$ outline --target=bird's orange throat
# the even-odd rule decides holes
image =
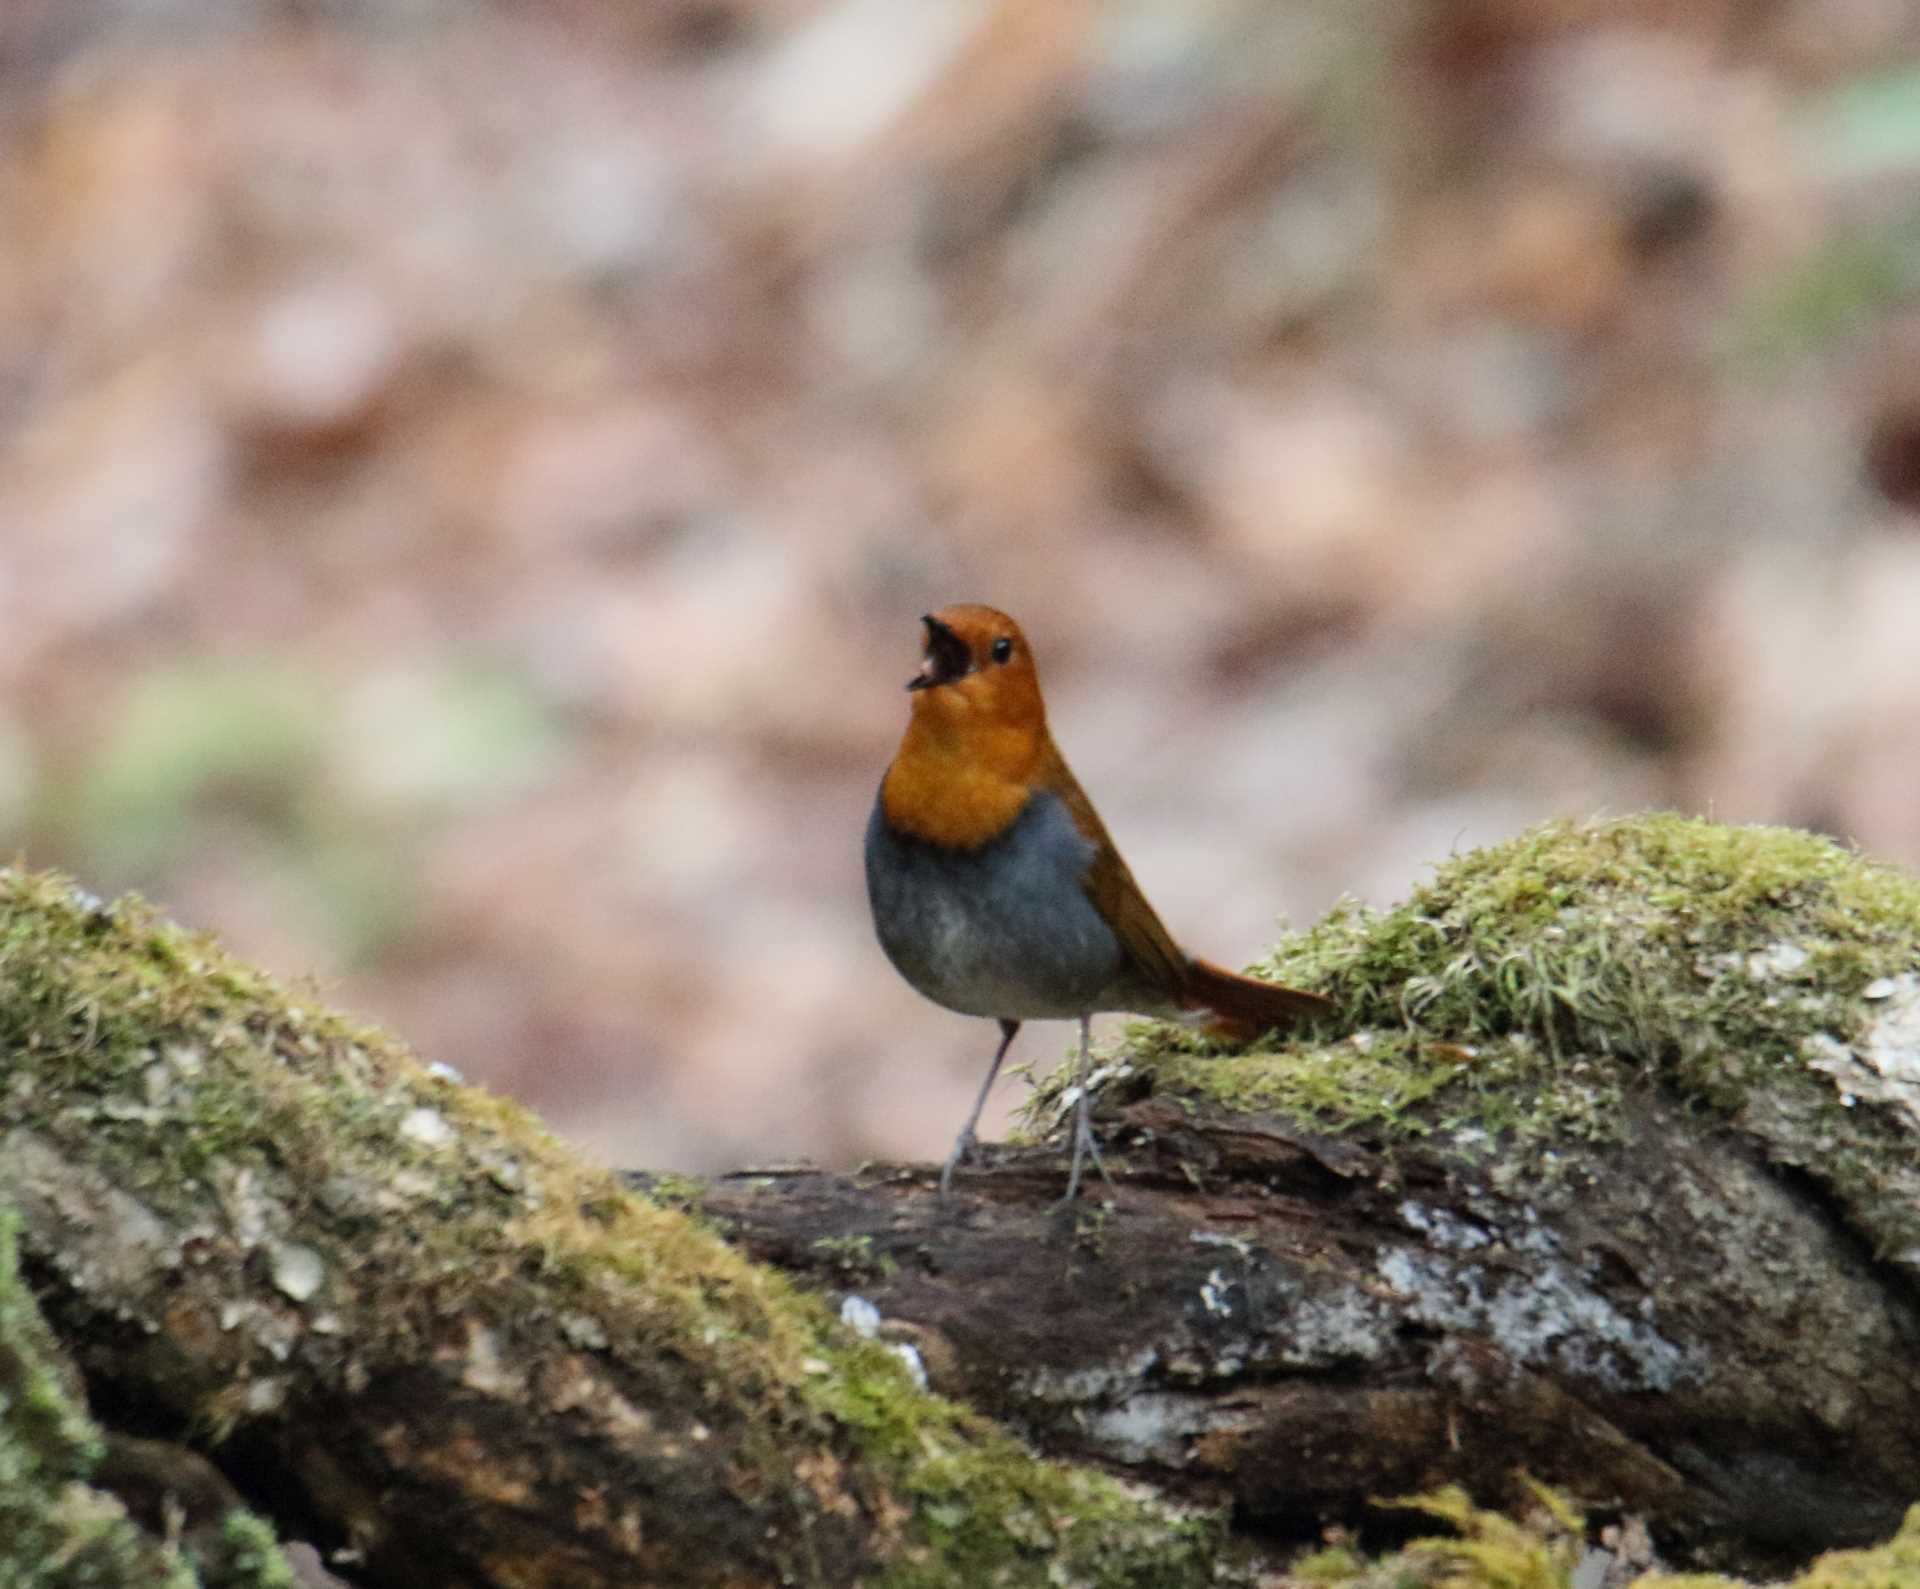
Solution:
[[[881,789],[885,820],[897,831],[940,845],[972,850],[993,840],[1010,828],[1027,802],[1044,735],[1044,727],[998,712],[983,712],[958,689],[930,690],[916,700],[914,714],[898,755],[888,770]]]

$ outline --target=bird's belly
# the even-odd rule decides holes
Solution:
[[[867,875],[877,934],[892,963],[921,994],[957,1012],[1004,1019],[1065,1018],[1113,1006],[1110,995],[1122,969],[1122,946],[1087,898],[1083,882],[1093,851],[1062,804],[1052,796],[1036,795],[1005,835],[978,850],[958,851],[899,835],[887,827],[877,806],[867,835]]]

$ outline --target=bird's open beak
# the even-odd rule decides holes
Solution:
[[[952,683],[972,671],[972,657],[967,643],[946,624],[930,614],[921,619],[927,630],[924,661],[920,670],[905,687],[911,691]]]

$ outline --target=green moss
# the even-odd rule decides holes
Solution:
[[[837,1353],[833,1372],[820,1382],[834,1417],[856,1431],[871,1460],[900,1475],[899,1499],[910,1507],[917,1539],[878,1581],[886,1589],[948,1589],[955,1584],[1084,1585],[1091,1589],[1141,1589],[1216,1582],[1212,1572],[1224,1547],[1224,1523],[1216,1513],[1182,1513],[1141,1501],[1139,1491],[1092,1472],[1035,1460],[1025,1448],[974,1413],[949,1402],[913,1393],[897,1360],[880,1346],[862,1343]]]
[[[626,1192],[614,1176],[577,1158],[514,1104],[431,1075],[404,1047],[293,994],[130,899],[106,908],[56,878],[0,871],[0,1043],[13,1118],[59,1146],[85,1143],[85,1157],[166,1220],[192,1225],[209,1209],[249,1202],[266,1239],[293,1234],[323,1276],[318,1307],[342,1284],[358,1364],[369,1373],[422,1358],[452,1315],[514,1334],[551,1328],[634,1363],[670,1364],[702,1393],[701,1421],[736,1440],[727,1472],[741,1495],[800,1495],[797,1517],[863,1513],[878,1521],[881,1563],[868,1580],[912,1587],[959,1583],[1125,1585],[1210,1583],[1216,1520],[1173,1515],[1103,1479],[1041,1461],[984,1420],[918,1390],[889,1351],[850,1339],[822,1302],[740,1255],[683,1211]],[[300,1356],[234,1365],[230,1384],[175,1386],[192,1427],[218,1433],[247,1418],[249,1377],[299,1374]],[[219,1313],[238,1277],[217,1278],[205,1261],[171,1275],[166,1306]],[[792,1582],[822,1582],[803,1524],[776,1546]],[[353,1288],[352,1275],[386,1275],[380,1288]]]
[[[1920,1504],[1909,1510],[1897,1535],[1883,1545],[1866,1549],[1837,1551],[1818,1557],[1792,1585],[1790,1589],[1920,1589]],[[1702,1575],[1653,1575],[1640,1578],[1636,1589],[1727,1589],[1728,1580]]]
[[[215,792],[270,831],[290,831],[302,824],[301,805],[319,785],[324,753],[321,724],[312,708],[312,690],[296,678],[248,668],[192,667],[146,676],[128,691],[113,736],[82,782],[66,791],[64,819],[76,840],[119,871],[150,865],[170,852],[196,803]]]
[[[188,1567],[142,1535],[115,1500],[88,1487],[84,1481],[100,1458],[101,1442],[18,1269],[16,1216],[0,1209],[0,1584],[9,1589],[65,1589],[88,1585],[109,1589],[194,1589],[199,1582]]]
[[[677,1209],[625,1193],[614,1177],[579,1161],[515,1105],[430,1076],[404,1048],[278,987],[132,901],[104,908],[55,879],[0,872],[0,1032],[11,1118],[87,1152],[159,1212],[186,1218],[251,1184],[269,1232],[295,1226],[328,1277],[378,1271],[395,1279],[353,1324],[366,1365],[413,1360],[451,1311],[512,1331],[586,1320],[623,1359],[680,1364],[705,1389],[713,1422],[743,1432],[735,1472],[743,1491],[788,1492],[799,1452],[817,1453],[805,1482],[825,1511],[854,1505],[879,1522],[884,1565],[871,1578],[905,1589],[957,1583],[1164,1585],[1210,1582],[1222,1534],[1218,1517],[1176,1515],[1099,1476],[1040,1461],[985,1421],[917,1390],[889,1351],[846,1338],[822,1303],[746,1260]],[[1339,1009],[1320,1032],[1257,1052],[1222,1057],[1183,1030],[1137,1027],[1119,1057],[1162,1087],[1232,1108],[1260,1108],[1389,1143],[1427,1138],[1463,1154],[1608,1135],[1629,1092],[1657,1083],[1704,1107],[1743,1113],[1757,1096],[1799,1098],[1823,1123],[1823,1170],[1863,1205],[1875,1203],[1895,1150],[1805,1062],[1809,1040],[1858,1036],[1870,981],[1909,970],[1920,935],[1920,885],[1809,835],[1657,818],[1549,827],[1448,864],[1403,907],[1374,914],[1349,907],[1277,950],[1268,972],[1331,993]],[[186,1411],[212,1429],[243,1415],[247,1368]],[[793,1580],[818,1581],[804,1537],[783,1542]],[[200,1282],[183,1270],[175,1301]]]
[[[1535,1503],[1520,1519],[1475,1505],[1467,1493],[1454,1485],[1422,1495],[1380,1501],[1382,1508],[1424,1514],[1447,1525],[1451,1533],[1414,1539],[1401,1548],[1371,1559],[1346,1543],[1308,1555],[1294,1564],[1285,1581],[1318,1589],[1570,1589],[1585,1548],[1584,1520],[1566,1499],[1550,1489],[1525,1480]],[[1718,1589],[1733,1589],[1729,1581],[1715,1580]]]
[[[204,829],[242,827],[263,868],[342,956],[368,955],[411,930],[414,902],[405,865],[409,834],[451,809],[530,786],[549,774],[568,753],[563,727],[528,679],[480,662],[382,679],[382,688],[347,694],[295,669],[202,661],[146,674],[129,685],[95,757],[46,782],[32,818],[35,833],[102,870],[136,879],[165,874],[182,847],[218,841]],[[354,751],[368,741],[382,746],[377,760]]]
[[[5,1374],[4,1416],[7,1433],[30,1456],[31,1470],[38,1479],[57,1484],[84,1477],[100,1459],[102,1447],[97,1433],[77,1399],[77,1387],[61,1369],[57,1345],[40,1316],[18,1268],[18,1217],[9,1210],[0,1209],[0,1362]],[[0,1486],[0,1505],[4,1505],[12,1486]]]
[[[1446,1589],[1569,1589],[1585,1548],[1583,1519],[1571,1503],[1550,1489],[1528,1479],[1527,1486],[1538,1504],[1528,1517],[1520,1521],[1475,1506],[1464,1490],[1454,1485],[1430,1494],[1382,1503],[1426,1513],[1453,1526],[1458,1537],[1417,1539],[1404,1548],[1402,1559],[1422,1569],[1422,1579]]]
[[[199,1581],[208,1589],[294,1589],[296,1580],[271,1526],[249,1512],[233,1511],[221,1523],[217,1544],[195,1552]]]
[[[708,1189],[706,1181],[700,1177],[671,1172],[650,1172],[644,1176],[638,1189],[651,1200],[665,1207],[675,1208],[688,1213],[699,1213],[704,1205]]]
[[[1450,1525],[1452,1535],[1416,1539],[1399,1550],[1372,1559],[1344,1546],[1316,1553],[1295,1564],[1287,1579],[1328,1589],[1571,1589],[1585,1548],[1586,1526],[1577,1511],[1559,1493],[1528,1481],[1537,1505],[1521,1520],[1478,1507],[1457,1487],[1382,1504],[1426,1513]],[[1869,1549],[1833,1552],[1819,1558],[1782,1589],[1920,1589],[1920,1506],[1914,1507],[1892,1541]],[[1650,1573],[1633,1580],[1632,1589],[1746,1589],[1742,1580],[1719,1575]]]
[[[1775,1065],[1793,1039],[1829,1025],[1835,998],[1853,999],[1871,978],[1907,968],[1920,935],[1920,884],[1906,874],[1873,865],[1825,839],[1794,830],[1726,827],[1668,814],[1599,823],[1556,823],[1449,863],[1404,905],[1374,917],[1350,910],[1316,929],[1271,963],[1273,973],[1332,981],[1345,1024],[1403,1026],[1435,1038],[1471,1043],[1523,1032],[1556,1056],[1583,1050],[1639,1058],[1676,1057],[1704,1085],[1737,1102],[1741,1077],[1703,1059],[1736,1044],[1762,1071]],[[1800,965],[1777,975],[1749,960],[1782,944],[1806,955]]]
[[[1185,1027],[1135,1024],[1106,1062],[1148,1078],[1156,1090],[1237,1110],[1268,1111],[1329,1132],[1355,1132],[1385,1144],[1443,1135],[1451,1149],[1551,1174],[1556,1143],[1610,1139],[1620,1131],[1625,1097],[1656,1082],[1690,1103],[1737,1116],[1763,1092],[1770,1110],[1792,1116],[1798,1138],[1818,1145],[1820,1166],[1883,1249],[1920,1242],[1920,1211],[1890,1191],[1911,1158],[1909,1144],[1808,1064],[1820,1041],[1855,1042],[1874,1013],[1868,985],[1912,970],[1920,949],[1920,881],[1802,831],[1719,825],[1660,813],[1617,821],[1547,824],[1509,842],[1452,859],[1398,908],[1375,912],[1350,903],[1274,949],[1261,974],[1329,993],[1337,1007],[1315,1032],[1230,1054]],[[1041,1084],[1030,1119],[1054,1120],[1071,1075],[1062,1070]]]
[[[819,1238],[810,1244],[810,1251],[831,1268],[839,1279],[847,1283],[886,1277],[896,1272],[897,1266],[891,1255],[876,1253],[871,1235],[860,1234]]]

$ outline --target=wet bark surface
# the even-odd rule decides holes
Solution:
[[[979,1404],[1055,1455],[1102,1463],[1201,1500],[1231,1500],[1240,1527],[1276,1539],[1312,1537],[1326,1523],[1379,1524],[1375,1499],[1454,1481],[1486,1499],[1514,1498],[1518,1471],[1563,1486],[1592,1508],[1648,1518],[1664,1551],[1759,1571],[1785,1566],[1833,1545],[1885,1536],[1920,1489],[1920,1308],[1907,1271],[1878,1262],[1804,1173],[1769,1162],[1754,1139],[1646,1094],[1632,1101],[1622,1144],[1560,1149],[1550,1176],[1520,1179],[1503,1161],[1436,1138],[1394,1148],[1308,1135],[1277,1119],[1204,1113],[1150,1096],[1107,1121],[1113,1179],[1063,1210],[1061,1157],[1045,1149],[995,1149],[943,1205],[925,1168],[877,1166],[852,1176],[798,1171],[737,1175],[714,1185],[703,1206],[754,1256],[874,1303],[887,1335],[917,1349],[936,1387]]]

